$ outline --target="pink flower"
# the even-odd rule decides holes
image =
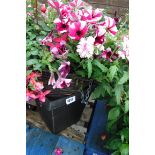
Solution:
[[[60,18],[63,19],[68,19],[69,21],[69,15],[71,11],[71,10],[70,6],[66,5],[63,5],[59,10],[60,14]]]
[[[45,98],[46,100],[45,96],[50,93],[50,90],[46,90],[45,92],[40,92],[37,96],[37,97],[41,102],[45,102]]]
[[[67,62],[62,62],[60,67],[58,68],[59,74],[59,76],[63,77],[61,78],[66,78],[66,77],[70,71],[70,62],[69,61]]]
[[[52,46],[53,45],[52,41],[53,43],[53,32],[51,31],[41,42],[42,45],[48,46]]]
[[[88,30],[88,29],[87,25],[85,21],[78,21],[80,22],[75,22],[70,25],[69,28],[69,34],[70,38],[75,40],[79,40],[83,37],[84,37]]]
[[[55,152],[55,155],[62,155],[63,151],[61,148],[56,148],[54,152]]]
[[[47,9],[46,8],[45,4],[42,4],[41,7],[41,12],[45,13]]]
[[[44,88],[43,83],[44,82],[37,82],[33,79],[30,79],[30,83],[31,83],[35,90],[35,91],[39,91],[43,89]]]
[[[32,99],[36,99],[37,97],[34,93],[33,91],[28,91],[30,90],[26,89],[26,101],[30,101]]]
[[[116,23],[115,19],[114,19],[110,17],[107,17],[106,15],[105,19],[105,23],[104,23],[106,27],[108,32],[113,36],[116,35],[117,31]]]
[[[67,79],[59,77],[55,84],[54,83],[53,89],[58,88],[62,89],[70,86],[71,81],[73,80],[71,79]]]
[[[48,84],[49,85],[54,85],[55,84],[55,80],[54,73],[52,71],[49,79]]]
[[[95,24],[102,19],[102,11],[99,9],[91,10],[93,9],[90,9],[86,10],[79,11],[80,15],[81,13],[81,20],[87,21],[88,23]]]
[[[98,26],[96,33],[95,42],[94,44],[96,45],[103,44],[105,40],[105,35],[106,31],[104,27],[102,26]]]
[[[56,23],[57,30],[59,33],[63,33],[68,31],[68,26],[69,28],[68,23],[68,21],[64,20],[60,20],[60,18],[56,18],[54,21],[55,25]]]
[[[62,42],[61,40],[59,44],[58,42],[55,46],[51,46],[50,49],[51,53],[53,54],[55,58],[62,59],[66,59],[67,58],[68,50],[66,48],[66,41],[62,40]]]
[[[118,58],[118,54],[117,53],[113,53],[111,49],[112,48],[108,48],[102,52],[101,57],[106,59],[107,60],[111,62]]]
[[[58,11],[59,11],[60,7],[62,7],[63,3],[62,4],[61,0],[48,0],[48,3],[50,6]]]
[[[127,36],[125,36],[124,35],[122,44],[123,46],[121,51],[118,51],[119,57],[123,59],[127,58],[129,61],[129,37]]]
[[[73,0],[73,1],[69,3],[69,6],[73,8],[78,8],[83,7],[85,3],[81,0]]]
[[[91,36],[87,37],[89,38],[81,38],[81,39],[77,47],[77,51],[79,54],[81,58],[91,58],[93,56],[94,46],[95,39]]]

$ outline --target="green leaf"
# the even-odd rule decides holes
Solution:
[[[124,111],[126,114],[129,110],[129,101],[127,100],[125,102],[125,106]]]
[[[26,64],[28,65],[26,66],[30,66],[38,63],[38,60],[36,59],[31,59],[29,60],[28,60]]]
[[[94,91],[93,91],[91,95],[92,99],[96,99],[102,96],[103,98],[105,94],[105,89],[103,88],[104,86],[105,85],[101,84],[100,85],[96,87]]]
[[[74,53],[68,53],[68,57],[75,61],[76,62],[80,62],[80,59],[78,55]]]
[[[116,100],[117,104],[120,104],[120,101],[122,93],[124,89],[123,90],[123,85],[118,85],[116,86],[114,91],[115,91]]]
[[[90,78],[92,74],[92,60],[88,59],[87,64],[88,74],[88,78]]]
[[[111,154],[112,155],[120,155],[120,152],[118,151],[116,151]]]
[[[37,37],[36,36],[35,34],[31,34],[30,36],[30,40],[32,40]]]
[[[38,55],[39,54],[38,50],[32,50],[31,53],[31,55]]]
[[[129,155],[129,144],[122,144],[120,148],[121,155]]]
[[[85,77],[86,76],[84,71],[78,70],[77,72],[76,70],[76,74],[82,77]]]
[[[122,144],[120,139],[116,138],[114,139],[109,140],[105,146],[107,148],[111,150],[115,150],[119,149],[119,148],[121,145]]]
[[[93,62],[93,64],[102,70],[102,72],[107,72],[108,68],[107,70],[107,66],[106,68],[103,64],[101,64],[99,60],[95,59]]]
[[[108,120],[117,120],[120,115],[120,108],[119,107],[115,107],[111,109],[108,114]]]
[[[42,21],[38,21],[38,23],[43,29],[43,30],[47,31],[51,31],[51,29]]]
[[[129,128],[125,128],[121,130],[120,133],[122,142],[124,142],[125,138],[128,142],[129,138]]]
[[[114,65],[109,68],[109,72],[108,76],[110,79],[110,81],[112,81],[118,70],[117,66],[115,65]]]
[[[119,85],[123,84],[128,81],[129,77],[129,76],[128,72],[124,71],[123,77],[119,80],[118,84],[121,84]]]

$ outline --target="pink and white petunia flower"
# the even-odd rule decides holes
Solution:
[[[46,98],[45,98],[48,93],[49,95],[50,91],[51,90],[47,90],[44,92],[40,92],[37,96],[37,97],[41,102],[45,102]]]
[[[80,22],[75,22],[70,25],[69,28],[69,34],[70,38],[75,40],[79,40],[86,35],[87,31],[88,31],[88,27],[86,22],[84,21],[78,21]]]
[[[51,31],[41,42],[42,45],[48,46],[52,46],[53,45],[52,41],[53,43],[53,32]]]
[[[79,54],[81,58],[91,58],[92,57],[94,53],[93,54],[94,50],[94,45],[95,39],[91,36],[87,37],[89,38],[81,38],[81,39],[78,45],[77,46],[77,51]]]
[[[68,31],[68,26],[69,28],[68,23],[69,25],[68,20],[63,19],[61,21],[60,18],[56,18],[54,21],[54,22],[56,25],[57,30],[59,33],[63,33]]]
[[[69,2],[69,6],[72,8],[79,8],[84,6],[86,4],[81,0],[74,0],[71,2]]]
[[[67,62],[62,62],[60,67],[58,68],[59,76],[63,77],[61,78],[66,78],[68,74],[70,71],[70,62],[69,61]]]
[[[54,55],[55,58],[62,59],[66,59],[67,58],[68,50],[66,48],[66,41],[62,40],[61,40],[59,44],[58,42],[55,46],[51,46],[50,48],[50,52]]]
[[[67,79],[59,77],[55,84],[54,83],[53,89],[59,88],[62,89],[70,86],[72,79]]]
[[[48,84],[49,85],[54,85],[55,83],[55,77],[53,72],[52,71],[49,79]]]
[[[122,44],[123,46],[121,51],[118,51],[119,57],[123,59],[127,58],[129,61],[129,37],[127,36],[125,36],[124,35]]]
[[[93,9],[84,10],[84,9],[80,11],[79,10],[79,14],[81,15],[81,20],[87,21],[88,23],[95,24],[102,19],[102,15],[103,15],[101,10],[97,8],[98,9],[92,10]]]
[[[97,45],[102,44],[105,42],[105,36],[106,30],[104,26],[98,26],[97,29],[95,39],[95,43],[93,44]]]
[[[58,11],[59,11],[60,8],[64,5],[61,0],[48,0],[48,3],[50,6]]]
[[[118,31],[116,26],[116,22],[115,19],[114,19],[110,17],[105,16],[105,21],[103,25],[106,26],[107,30],[112,36],[116,35],[117,31]]]
[[[70,7],[71,6],[65,5],[63,5],[59,10],[61,20],[62,19],[68,19],[69,21],[69,16],[71,11],[72,11]]]
[[[120,56],[116,53],[112,53],[114,52],[110,49],[112,48],[108,48],[102,52],[101,57],[104,58],[109,61],[112,62],[118,58]]]

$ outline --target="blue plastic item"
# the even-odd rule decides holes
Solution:
[[[54,151],[55,151],[56,148],[62,148],[63,152],[63,155],[83,155],[84,149],[84,145],[81,143],[67,138],[63,136],[61,136],[55,135],[50,132],[42,131],[44,130],[34,127],[30,127],[28,124],[26,127],[26,155],[55,155]]]
[[[57,143],[56,148],[60,148],[58,147],[62,148],[63,152],[63,155],[83,155],[84,149],[84,145],[81,143],[70,139],[63,136],[60,136],[60,137]],[[55,155],[54,153],[51,155]]]
[[[96,102],[96,104],[93,117],[90,125],[89,130],[86,137],[86,144],[85,155],[107,155],[111,154],[109,153],[103,149],[104,143],[105,142],[101,140],[101,136],[105,130],[106,129],[107,117],[105,103],[105,101],[100,101],[100,100]]]
[[[49,132],[46,132],[41,129],[37,128],[33,128],[27,133],[26,142],[26,155],[52,155],[52,153],[54,150],[56,145],[59,138],[59,136],[57,136]]]

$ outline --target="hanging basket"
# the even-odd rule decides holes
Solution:
[[[88,102],[89,96],[92,90],[92,81],[87,79],[83,79],[79,78],[72,74],[71,74],[66,78],[71,78],[72,80],[70,87],[62,89],[53,89],[51,85],[48,85],[48,81],[50,77],[50,73],[48,72],[43,72],[41,81],[42,80],[43,81],[45,89],[52,91],[46,96],[46,100],[44,104],[38,100],[37,99],[37,104],[41,115],[51,132],[56,133],[58,133],[80,120],[81,115],[87,102]]]

